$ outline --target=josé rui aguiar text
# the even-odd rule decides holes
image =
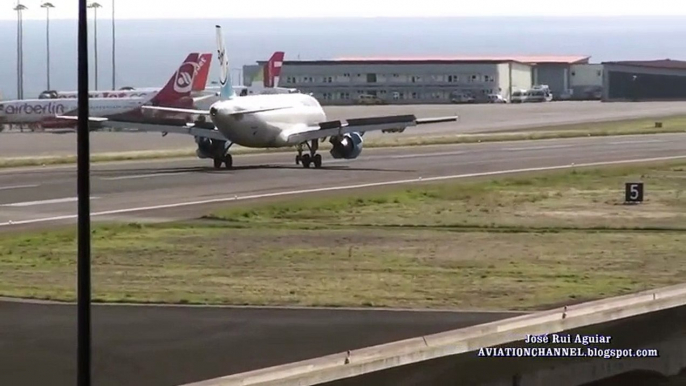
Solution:
[[[479,349],[477,355],[481,357],[592,357],[608,359],[659,357],[659,351],[654,349],[611,348],[607,347],[612,341],[612,336],[602,335],[560,334],[554,333],[542,335],[526,335],[523,347],[488,347]],[[564,345],[573,345],[576,347],[568,347]]]

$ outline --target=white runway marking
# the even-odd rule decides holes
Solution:
[[[686,155],[676,156],[624,160],[587,163],[580,163],[573,166],[569,164],[565,165],[506,170],[476,173],[470,173],[454,175],[423,178],[418,178],[352,185],[307,189],[252,195],[227,197],[197,201],[191,201],[143,207],[128,208],[97,212],[90,213],[92,217],[131,213],[145,211],[165,209],[242,200],[246,200],[311,193],[330,191],[359,189],[360,188],[403,184],[421,182],[426,182],[455,179],[472,177],[489,176],[529,172],[567,169],[577,167],[587,167],[619,164],[686,159]],[[76,214],[33,219],[0,223],[0,226],[18,225],[57,221],[77,218]]]
[[[574,146],[572,145],[553,145],[551,146],[546,146],[528,147],[504,148],[501,150],[512,151],[519,151],[538,150],[552,149],[559,148],[568,148]]]
[[[113,177],[101,177],[98,179],[103,180],[111,181],[118,180],[132,179],[149,178],[159,177],[172,176],[177,175],[188,174],[188,172],[173,172],[171,173],[160,173],[140,175],[132,175]]]
[[[3,190],[11,190],[16,189],[31,188],[38,187],[41,185],[37,184],[34,184],[30,185],[18,185],[14,186],[0,187],[0,191]]]
[[[608,143],[612,145],[627,144],[634,144],[653,143],[657,143],[666,142],[663,140],[634,140],[632,141],[620,141],[610,142]]]
[[[0,205],[4,207],[23,207],[41,205],[57,204],[60,203],[74,202],[78,201],[78,197],[71,197],[69,198],[53,199],[36,201],[20,202],[16,203],[4,204]],[[91,197],[91,200],[100,198],[98,197]]]

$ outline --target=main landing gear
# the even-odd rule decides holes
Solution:
[[[232,167],[232,155],[227,153],[227,154],[222,157],[213,159],[214,168],[217,169],[221,169],[223,163],[227,169],[231,169]]]
[[[312,143],[304,142],[298,145],[297,146],[298,155],[295,158],[296,165],[301,164],[305,168],[309,168],[312,163],[315,168],[321,168],[322,164],[322,159],[321,155],[317,153],[319,140],[315,139],[310,142]],[[303,154],[303,145],[307,146],[310,154]]]
[[[232,142],[227,142],[223,141],[221,142],[217,141],[217,147],[215,150],[215,154],[219,154],[213,160],[213,164],[215,169],[220,169],[224,163],[226,169],[231,169],[233,165],[233,161],[232,156],[228,151],[232,144]]]

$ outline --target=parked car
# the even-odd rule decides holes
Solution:
[[[488,103],[507,103],[507,101],[502,95],[498,94],[489,94],[488,97]]]
[[[368,94],[363,94],[358,97],[357,102],[359,104],[370,105],[374,105],[385,104],[385,101],[377,96]]]

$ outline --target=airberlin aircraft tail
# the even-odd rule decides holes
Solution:
[[[203,67],[209,67],[206,62],[204,66],[199,67],[201,55],[197,53],[191,53],[184,61],[162,89],[149,101],[156,105],[172,103],[181,99],[190,98],[195,84],[196,77],[203,69]]]
[[[192,91],[197,92],[204,91],[206,88],[213,53],[206,53],[199,56],[197,68],[195,78],[193,82]]]

